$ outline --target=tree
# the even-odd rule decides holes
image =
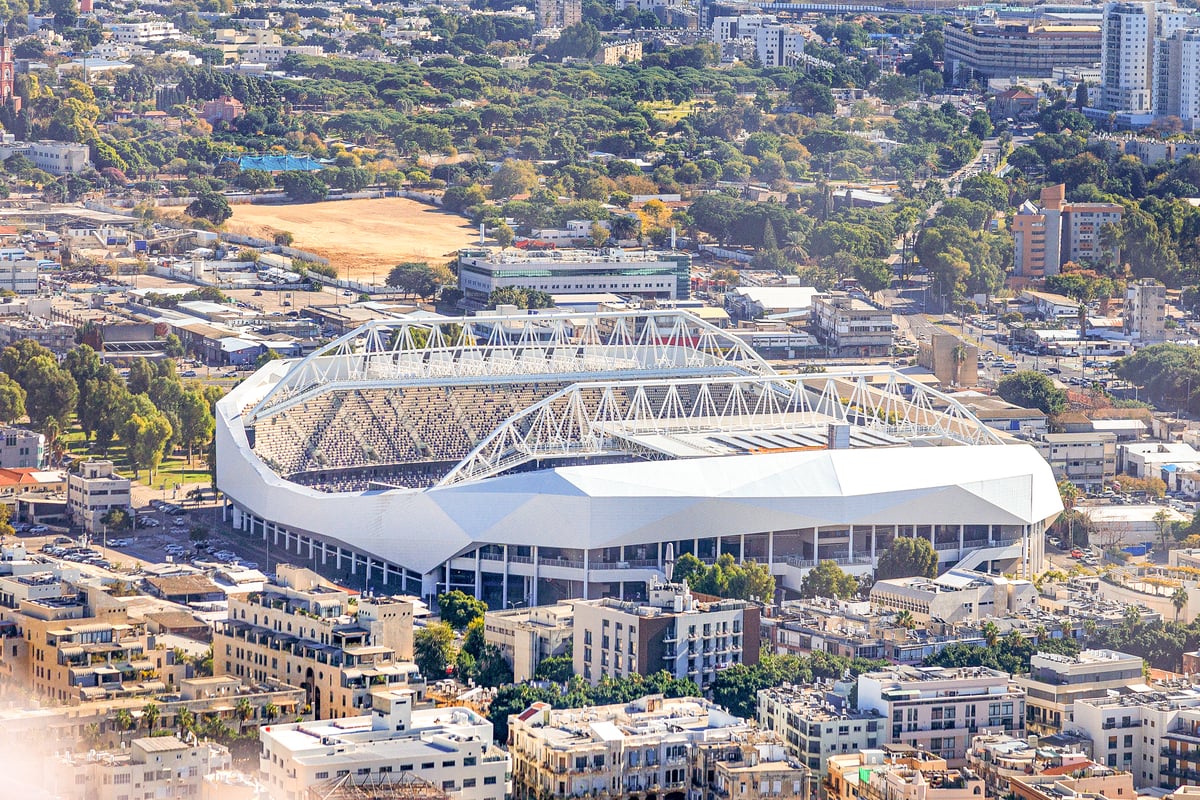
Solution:
[[[558,39],[546,46],[544,53],[549,59],[558,60],[567,58],[592,59],[599,50],[601,43],[601,37],[597,28],[588,22],[581,22],[564,28]]]
[[[132,714],[128,708],[119,708],[114,716],[114,725],[118,731],[124,733],[133,729],[135,723]]]
[[[431,267],[423,262],[406,262],[398,265],[390,271],[385,281],[387,285],[400,289],[405,295],[415,295],[425,299],[436,294],[440,286],[439,280]]]
[[[155,703],[151,702],[146,704],[142,710],[142,717],[146,724],[148,732],[152,735],[156,724],[161,715],[159,707]]]
[[[105,527],[106,532],[116,533],[126,531],[132,528],[132,520],[131,516],[126,509],[117,507],[109,509],[101,518],[101,521]]]
[[[312,172],[300,171],[288,171],[280,174],[276,180],[278,184],[285,192],[292,201],[299,203],[313,203],[325,200],[328,195],[328,186],[318,175]]]
[[[27,394],[23,388],[7,374],[0,373],[0,423],[9,424],[25,416],[27,411],[25,405]]]
[[[1066,393],[1054,386],[1053,381],[1042,373],[1030,370],[1022,370],[1002,378],[998,385],[998,395],[1008,402],[1027,408],[1036,408],[1051,416],[1058,414],[1065,410],[1067,405]]]
[[[282,359],[277,351],[268,348],[255,359],[255,368],[258,369],[273,361]]]
[[[133,395],[126,406],[125,417],[119,428],[119,435],[126,448],[126,454],[135,472],[135,478],[139,476],[140,469],[146,468],[152,477],[162,459],[167,445],[170,441],[174,431],[168,418],[154,406],[153,402],[145,395]]]
[[[496,170],[493,174],[489,195],[494,199],[504,199],[531,191],[538,185],[537,171],[531,162],[512,159],[506,159]]]
[[[37,356],[28,363],[22,371],[20,380],[26,393],[26,407],[32,426],[39,430],[44,430],[50,420],[55,420],[61,429],[65,428],[76,405],[78,394],[78,388],[70,373],[61,367],[52,356]]]
[[[1175,621],[1179,623],[1179,617],[1183,610],[1187,606],[1189,599],[1187,588],[1181,586],[1172,591],[1171,600],[1175,610]]]
[[[208,401],[200,391],[193,390],[184,392],[178,407],[178,417],[180,428],[178,435],[181,443],[186,447],[188,462],[191,465],[194,450],[202,449],[212,438],[215,431],[215,421]]]
[[[442,620],[456,630],[465,630],[474,620],[482,618],[488,609],[486,603],[459,590],[438,594],[437,601]]]
[[[454,630],[446,622],[430,623],[417,631],[414,636],[414,660],[423,676],[430,681],[440,680],[447,675],[448,667],[455,662],[454,644],[455,640]]]
[[[147,394],[155,375],[154,368],[147,359],[139,357],[131,363],[126,385],[130,394]]]
[[[894,621],[897,626],[902,628],[911,630],[917,628],[917,623],[915,618],[910,610],[905,609],[900,611],[895,617]]]
[[[179,336],[173,333],[168,333],[163,340],[163,350],[166,355],[171,358],[180,358],[185,355],[185,351]]]
[[[535,679],[549,681],[562,684],[567,683],[573,675],[573,659],[570,653],[560,655],[545,657],[539,663],[534,675]]]
[[[232,210],[224,196],[216,192],[210,191],[201,191],[187,208],[186,212],[189,216],[206,219],[216,225],[220,225],[232,216]]]
[[[515,238],[515,233],[511,227],[502,221],[501,223],[492,227],[491,231],[492,235],[501,248],[506,248],[512,245]]]
[[[800,589],[801,596],[805,598],[821,597],[826,598],[846,599],[856,596],[858,592],[858,581],[852,576],[847,574],[832,560],[827,559],[821,561],[803,577]]]
[[[244,697],[239,699],[235,707],[235,713],[239,722],[238,731],[239,735],[243,733],[245,722],[254,716],[254,707],[247,698]]]
[[[875,575],[876,579],[885,579],[918,576],[932,578],[938,575],[938,558],[937,553],[928,539],[911,537],[902,537],[894,540],[891,546],[880,555]]]

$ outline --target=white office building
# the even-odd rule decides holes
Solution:
[[[89,535],[102,531],[102,518],[112,508],[129,508],[131,504],[131,482],[129,478],[120,476],[115,472],[113,462],[105,460],[93,460],[82,463],[79,471],[68,474],[68,510],[75,521],[83,525]]]
[[[370,715],[332,720],[268,725],[260,729],[260,771],[267,785],[269,800],[294,800],[308,796],[308,788],[345,778],[357,785],[386,783],[412,776],[431,783],[457,800],[504,800],[510,757],[493,745],[493,723],[469,709],[457,707],[413,710],[415,693],[407,690],[383,690],[373,693]]]

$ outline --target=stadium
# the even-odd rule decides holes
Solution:
[[[475,594],[497,608],[552,602],[565,597],[644,596],[646,582],[684,552],[710,563],[724,553],[769,564],[782,591],[794,590],[817,560],[833,559],[852,573],[868,572],[896,536],[928,537],[944,565],[1027,574],[1042,567],[1044,529],[1063,510],[1050,468],[1031,446],[1008,442],[949,397],[885,367],[781,374],[737,338],[682,311],[642,311],[374,321],[297,360],[270,362],[236,387],[217,406],[217,479],[235,527],[352,586],[428,597],[449,587]]]

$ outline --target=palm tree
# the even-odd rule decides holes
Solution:
[[[101,728],[98,723],[94,722],[87,725],[84,732],[84,737],[89,748],[95,748],[98,744],[101,738]]]
[[[1168,536],[1172,527],[1169,514],[1163,509],[1159,509],[1153,516],[1153,520],[1158,528],[1159,540],[1163,550],[1167,550]]]
[[[915,618],[909,610],[902,610],[895,616],[895,624],[900,627],[907,629],[913,629],[917,627],[917,624]]]
[[[196,722],[194,713],[189,708],[183,708],[176,714],[176,720],[179,730],[181,738],[186,734],[194,732]]]
[[[130,731],[134,727],[135,723],[132,715],[128,708],[120,708],[116,713],[114,719],[115,726],[118,731],[124,733]]]
[[[272,702],[268,702],[263,708],[263,716],[267,719],[268,723],[273,723],[274,719],[279,716],[280,710],[278,706]]]
[[[248,699],[243,697],[237,703],[235,709],[235,714],[239,721],[239,736],[244,730],[245,722],[249,719],[254,716],[254,708],[251,704]]]
[[[1189,598],[1187,590],[1181,586],[1175,589],[1171,596],[1171,602],[1175,609],[1175,621],[1179,622],[1180,614],[1188,604]]]
[[[154,728],[156,723],[160,717],[160,711],[158,707],[155,703],[151,702],[146,704],[142,710],[143,719],[145,720],[150,735],[153,735]]]
[[[999,640],[1000,632],[998,627],[994,622],[988,621],[983,624],[982,628],[982,632],[986,643],[989,648],[994,648]]]
[[[960,380],[961,370],[967,359],[968,350],[966,344],[960,340],[952,349],[951,353],[953,364],[953,372],[952,385],[958,385]]]

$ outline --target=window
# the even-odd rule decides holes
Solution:
[[[496,776],[484,776],[484,785],[494,785],[498,782]]]
[[[316,772],[315,777],[316,779],[321,780],[327,779],[329,777],[329,773],[326,771]]]
[[[474,788],[476,785],[476,778],[464,778],[462,782],[462,788]]]

